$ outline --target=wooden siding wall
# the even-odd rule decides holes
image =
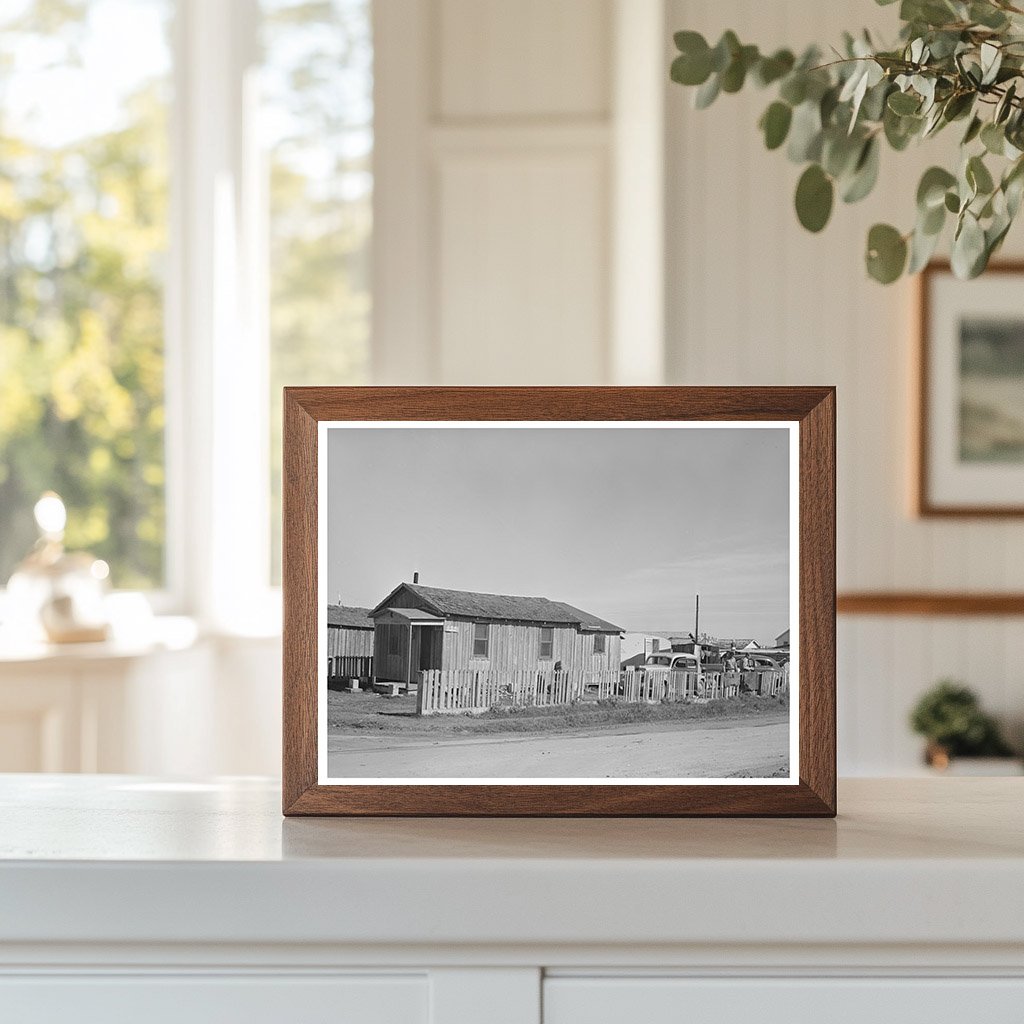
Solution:
[[[565,671],[587,671],[603,669],[618,669],[619,663],[620,637],[607,634],[606,650],[603,655],[594,655],[594,633],[581,634],[572,626],[553,626],[552,658],[542,661],[540,657],[541,626],[529,624],[491,623],[489,629],[489,650],[487,658],[473,657],[474,620],[447,620],[445,627],[443,657],[443,667],[448,670],[477,667],[487,667],[494,671],[514,671],[552,664],[560,660]]]
[[[374,630],[365,630],[329,625],[327,632],[327,658],[346,656],[361,657],[371,657],[374,652]]]

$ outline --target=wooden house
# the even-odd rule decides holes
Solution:
[[[364,677],[372,675],[372,659],[374,651],[374,623],[370,615],[371,609],[330,604],[327,609],[327,653],[329,678]]]
[[[374,680],[412,683],[423,670],[487,669],[494,673],[559,669],[564,672],[620,669],[620,627],[575,607],[545,598],[474,593],[402,583],[370,613],[375,625]]]

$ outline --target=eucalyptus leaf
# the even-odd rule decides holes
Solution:
[[[980,156],[973,156],[968,161],[966,171],[967,179],[974,189],[976,194],[986,195],[992,192],[994,188],[994,183],[991,175]]]
[[[803,173],[798,182],[795,197],[795,205],[798,218],[804,228],[812,232],[822,231],[831,216],[834,196],[834,188],[831,180],[818,164],[810,164]]]
[[[773,150],[779,148],[784,142],[789,131],[793,112],[790,106],[780,101],[774,101],[766,110],[762,116],[760,124],[764,133],[766,149]]]
[[[920,108],[920,98],[910,93],[895,91],[888,98],[888,107],[895,114],[902,116],[915,114]]]
[[[1000,125],[990,122],[982,127],[980,134],[980,140],[988,152],[994,155],[1003,155],[1006,142],[1004,129]]]
[[[711,105],[720,93],[721,88],[720,81],[720,77],[717,73],[713,73],[705,83],[699,87],[695,94],[694,101],[695,108],[700,110],[705,109]]]
[[[821,154],[822,144],[822,126],[818,104],[812,101],[806,101],[794,110],[788,138],[787,153],[790,160],[796,163],[819,159]]]
[[[912,233],[907,272],[913,274],[920,272],[930,261],[936,249],[941,236],[941,232],[927,233],[919,227]]]
[[[898,279],[902,274],[907,261],[907,242],[897,229],[888,224],[876,224],[869,230],[867,242],[866,264],[869,275],[879,283],[888,284]]]
[[[933,208],[944,204],[946,193],[957,181],[956,177],[944,168],[934,166],[927,169],[920,180],[916,196],[917,203],[919,210],[926,212]]]
[[[958,278],[966,280],[976,276],[983,267],[986,254],[986,243],[985,234],[978,220],[969,212],[964,212],[960,226],[954,238],[951,255],[951,266],[954,273]]]
[[[864,143],[860,157],[852,175],[842,190],[842,198],[845,203],[855,203],[866,197],[874,187],[877,181],[880,165],[879,153],[880,149],[877,137],[871,137]]]

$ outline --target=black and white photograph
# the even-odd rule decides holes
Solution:
[[[321,423],[319,695],[320,779],[323,784],[476,782],[735,783],[796,782],[796,503],[793,497],[796,427],[786,423],[405,423]]]

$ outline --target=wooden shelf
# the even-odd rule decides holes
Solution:
[[[956,617],[969,616],[1009,616],[1024,615],[1024,593],[889,592],[869,592],[841,592],[837,597],[837,613],[841,615],[944,616]]]

